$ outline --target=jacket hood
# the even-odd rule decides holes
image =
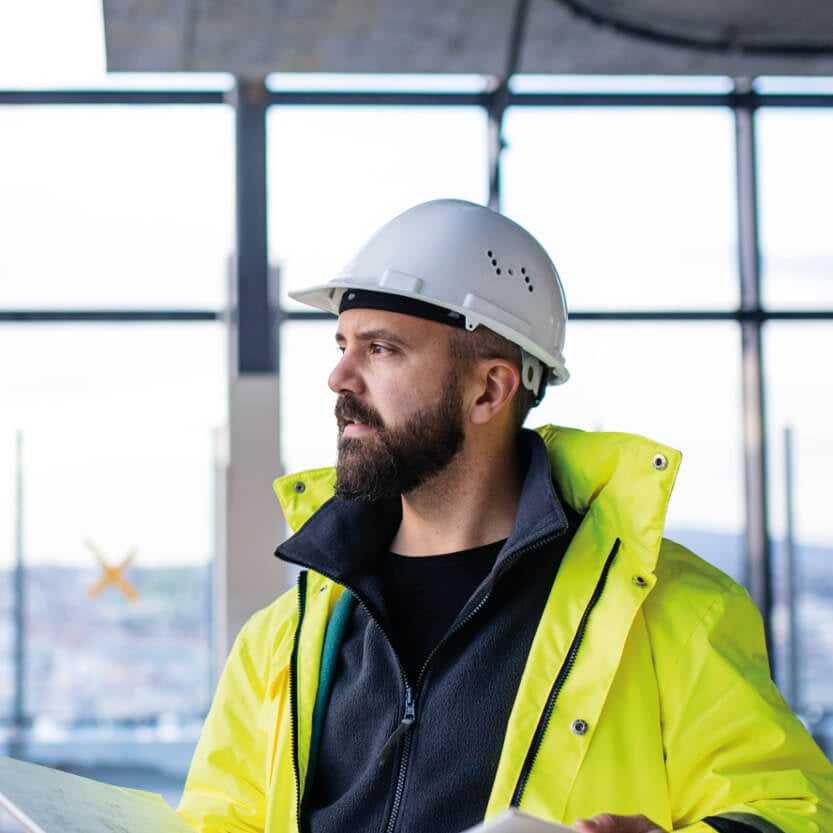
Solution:
[[[549,425],[535,429],[545,446],[552,477],[559,495],[579,514],[593,513],[597,522],[613,536],[628,542],[633,556],[648,570],[653,570],[662,537],[668,503],[681,460],[680,451],[638,435],[613,432],[587,432],[576,429]],[[284,476],[275,480],[273,486],[292,532],[297,532],[305,523],[334,494],[335,468],[327,467]]]

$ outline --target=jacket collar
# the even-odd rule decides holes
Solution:
[[[681,460],[678,450],[638,435],[608,432],[590,432],[549,425],[532,432],[522,431],[521,438],[528,448],[529,462],[518,513],[510,538],[497,562],[499,566],[509,554],[530,545],[536,539],[554,532],[564,523],[564,513],[557,492],[566,508],[582,515],[590,513],[609,538],[620,538],[644,571],[653,571],[660,546],[668,503]],[[367,569],[378,552],[387,548],[400,521],[398,501],[384,505],[355,504],[333,498],[334,468],[323,468],[280,478],[273,484],[291,529],[301,531],[278,548],[277,554],[293,562],[311,565],[314,558],[320,564],[317,568],[334,578],[354,568]]]
[[[640,435],[615,432],[589,432],[550,425],[537,429],[546,446],[557,491],[568,505],[581,515],[590,514],[601,535],[610,540],[618,538],[640,569],[653,573],[661,544],[669,500],[681,461],[680,451]]]

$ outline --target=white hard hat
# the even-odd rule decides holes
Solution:
[[[537,240],[523,228],[502,215],[483,206],[459,200],[443,199],[420,204],[402,213],[380,228],[336,278],[322,285],[289,293],[292,298],[317,308],[338,314],[345,291],[362,290],[389,294],[428,303],[461,314],[469,331],[482,324],[520,347],[524,354],[523,385],[537,394],[542,393],[542,365],[549,369],[545,382],[558,385],[570,378],[563,357],[567,309],[559,276],[549,256]]]

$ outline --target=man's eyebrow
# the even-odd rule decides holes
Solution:
[[[354,334],[355,339],[361,341],[370,341],[378,339],[389,341],[402,346],[407,346],[409,342],[393,331],[385,328],[378,328],[360,331]],[[336,331],[335,338],[337,344],[343,344],[347,339],[340,331]]]

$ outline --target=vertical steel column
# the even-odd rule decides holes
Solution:
[[[23,526],[23,447],[22,432],[16,434],[16,495],[15,518],[15,563],[13,593],[14,620],[14,685],[12,711],[12,732],[9,745],[9,753],[11,757],[21,758],[24,754],[25,702],[25,593]]]
[[[488,136],[488,161],[489,169],[488,176],[489,188],[488,207],[496,211],[501,210],[501,157],[505,144],[503,137],[503,119],[509,100],[509,81],[518,68],[529,5],[529,0],[517,0],[507,60],[506,70],[503,77],[496,80],[495,86],[488,94],[487,100],[488,122],[487,128]]]
[[[762,327],[760,288],[760,273],[755,124],[754,120],[755,100],[750,79],[738,79],[735,83],[734,117],[735,121],[738,221],[738,251],[741,295],[742,380],[743,392],[743,428],[746,514],[745,556],[745,576],[747,588],[762,614],[771,663],[773,659],[771,623],[772,601],[771,558],[768,529],[766,429],[763,372]]]
[[[228,396],[228,429],[217,458],[218,472],[217,541],[213,577],[214,616],[212,625],[215,668],[218,673],[227,651],[245,621],[258,609],[268,605],[287,586],[285,568],[264,562],[261,553],[272,551],[284,533],[269,485],[280,472],[280,391],[278,373],[278,326],[270,295],[267,219],[266,120],[269,98],[264,81],[238,79],[233,94],[236,117],[236,247],[231,278],[230,357]]]
[[[801,644],[798,619],[798,599],[799,589],[794,514],[792,432],[789,426],[784,428],[784,492],[786,517],[784,593],[786,600],[788,614],[786,671],[782,688],[786,700],[795,711],[801,708],[800,666],[799,657]]]
[[[500,81],[497,86],[489,93],[487,111],[488,118],[487,125],[488,171],[488,207],[495,211],[501,211],[501,156],[504,145],[502,130],[503,117],[506,107],[507,89]]]
[[[237,372],[242,373],[274,372],[277,368],[277,334],[270,309],[267,222],[266,120],[268,94],[263,80],[238,79],[231,95],[236,115],[236,242],[235,265],[237,332]]]

